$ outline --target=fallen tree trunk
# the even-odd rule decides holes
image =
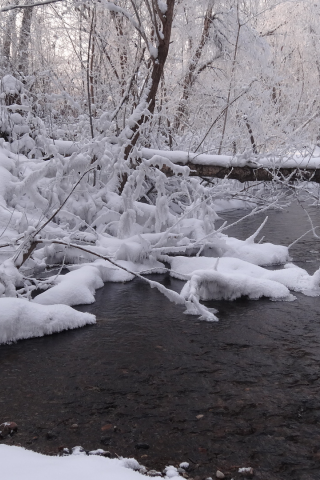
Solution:
[[[290,181],[294,181],[298,180],[305,181],[310,181],[320,183],[320,169],[303,169],[303,170],[296,168],[283,168],[269,169],[261,167],[257,168],[248,166],[238,167],[232,167],[224,168],[219,166],[207,165],[202,165],[187,163],[187,165],[190,169],[190,176],[210,177],[222,179],[224,178],[235,179],[241,182],[252,181],[271,181],[279,177],[285,180],[289,178]]]
[[[197,154],[189,152],[177,151],[163,151],[144,148],[140,151],[141,158],[149,160],[156,156],[164,158],[176,165],[188,166],[190,170],[190,176],[209,177],[222,179],[226,178],[235,179],[241,182],[254,181],[271,181],[276,179],[286,181],[309,181],[320,183],[320,157],[302,156],[298,154],[287,157],[257,157],[247,158],[243,156],[236,156]],[[164,165],[161,170],[168,175],[174,174],[168,165]]]

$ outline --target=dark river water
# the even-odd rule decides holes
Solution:
[[[95,304],[78,308],[97,314],[97,325],[40,338],[31,339],[0,347],[1,390],[0,395],[0,421],[15,421],[19,427],[18,433],[1,443],[20,444],[35,451],[56,454],[59,448],[81,445],[86,449],[102,448],[120,456],[133,456],[150,468],[162,469],[167,465],[186,461],[190,463],[190,477],[199,480],[215,475],[217,468],[225,473],[227,479],[239,478],[238,467],[253,467],[256,479],[285,480],[320,480],[320,299],[298,295],[296,302],[272,302],[266,299],[256,301],[212,302],[208,304],[219,309],[219,323],[208,323],[183,314],[184,309],[171,303],[155,289],[151,290],[138,279],[127,284],[107,284],[97,292]],[[294,205],[282,212],[272,211],[263,232],[266,241],[288,245],[310,227],[301,207]],[[293,247],[292,256],[296,263],[312,272],[320,265],[320,242],[309,235]],[[227,233],[243,238],[253,233],[265,215],[248,219]],[[179,291],[183,283],[165,276],[158,277],[169,287]],[[316,225],[320,224],[320,210],[310,207],[310,213]],[[222,216],[233,221],[244,213],[232,212]]]

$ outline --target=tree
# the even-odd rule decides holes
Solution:
[[[19,73],[22,73],[22,75],[27,75],[28,73],[29,47],[31,31],[31,27],[33,14],[34,9],[32,7],[28,7],[23,10],[23,14],[22,18],[19,38],[18,51],[18,65],[17,65]],[[27,0],[27,4],[32,4],[32,0],[31,1]]]
[[[181,123],[187,116],[187,105],[188,99],[197,77],[202,71],[213,63],[221,55],[220,51],[215,57],[208,60],[203,64],[199,66],[200,61],[205,47],[210,38],[210,31],[215,18],[213,12],[214,0],[209,0],[204,16],[203,25],[200,41],[190,59],[182,84],[182,97],[179,103],[175,117],[174,125],[177,130]],[[193,39],[191,35],[189,41],[191,49],[192,47]]]

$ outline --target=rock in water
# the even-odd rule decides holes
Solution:
[[[243,467],[245,468],[240,468],[238,469],[238,473],[240,473],[243,477],[248,478],[253,478],[254,475],[254,471],[252,467]]]
[[[225,477],[225,476],[222,471],[217,470],[216,473],[216,478],[220,479],[224,479]]]
[[[138,449],[142,449],[146,450],[149,449],[149,445],[145,443],[139,443],[135,445],[135,448]]]
[[[11,435],[17,431],[18,427],[16,423],[14,422],[5,422],[0,425],[0,438],[4,438],[8,436],[9,435]]]

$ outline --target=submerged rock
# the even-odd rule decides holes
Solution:
[[[46,435],[46,438],[49,440],[57,439],[58,438],[58,434],[59,432],[52,431],[48,431]]]
[[[240,473],[240,475],[246,478],[252,478],[254,475],[254,471],[252,467],[243,467],[245,468],[240,468],[238,469],[238,473]]]
[[[111,443],[111,438],[106,436],[102,436],[100,440],[102,444],[107,446],[108,445]]]
[[[16,423],[14,422],[5,422],[0,425],[0,438],[4,438],[17,432],[18,427]]]
[[[144,449],[146,450],[150,448],[150,446],[146,443],[137,443],[135,446],[136,449]]]
[[[220,479],[224,479],[225,477],[225,476],[222,471],[217,470],[216,473],[216,478]]]

